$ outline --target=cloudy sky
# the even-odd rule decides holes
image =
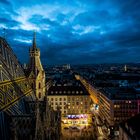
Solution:
[[[28,62],[28,52],[29,48],[32,44],[32,39],[33,31],[36,30],[37,34],[37,45],[41,51],[41,59],[44,64],[62,64],[66,63],[75,64],[106,63],[111,63],[116,62],[120,63],[133,62],[140,62],[140,0],[0,0],[0,36],[4,36],[3,32],[3,28],[7,29],[6,30],[6,37],[9,43],[22,63]]]

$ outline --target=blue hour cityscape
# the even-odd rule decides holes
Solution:
[[[140,140],[140,7],[140,1],[136,0],[129,0],[125,1],[115,0],[30,0],[0,0],[0,140]]]

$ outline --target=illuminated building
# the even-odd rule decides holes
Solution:
[[[89,95],[85,89],[79,86],[53,86],[49,89],[48,94],[48,100],[50,105],[55,109],[58,107],[56,106],[60,106],[61,110],[63,115],[72,114],[89,114],[90,112],[90,106],[91,100]]]
[[[139,105],[139,97],[140,93],[138,92],[134,89],[129,89],[115,88],[103,88],[99,93],[99,115],[104,122],[109,126],[113,126],[120,123],[121,122],[126,120],[139,113],[140,112]]]
[[[67,70],[71,69],[70,64],[66,64],[62,66],[64,67],[63,68],[66,70]]]
[[[90,83],[90,82],[79,75],[75,75],[76,79],[80,81],[84,86],[90,95],[90,97],[91,97],[93,102],[96,104],[98,104],[98,92]]]
[[[73,124],[80,123],[84,123],[85,119],[87,120],[86,122],[87,124],[88,118],[88,114],[90,114],[90,110],[91,100],[89,94],[86,90],[82,85],[78,86],[74,85],[68,85],[70,86],[63,84],[65,85],[52,86],[48,91],[48,101],[51,106],[54,110],[59,106],[61,110],[62,115],[62,119],[64,122],[66,121]]]
[[[124,66],[124,71],[127,72],[127,65]]]

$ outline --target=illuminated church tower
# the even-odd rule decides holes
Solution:
[[[36,96],[38,100],[43,100],[45,96],[45,72],[42,66],[40,59],[40,50],[37,48],[36,43],[36,34],[34,33],[33,41],[33,45],[30,49],[30,56],[29,71],[29,78],[32,79],[33,83],[32,81],[32,87],[34,90],[35,96]]]

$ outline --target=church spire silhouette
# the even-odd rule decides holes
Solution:
[[[36,32],[34,30],[33,39],[33,50],[36,50]]]

